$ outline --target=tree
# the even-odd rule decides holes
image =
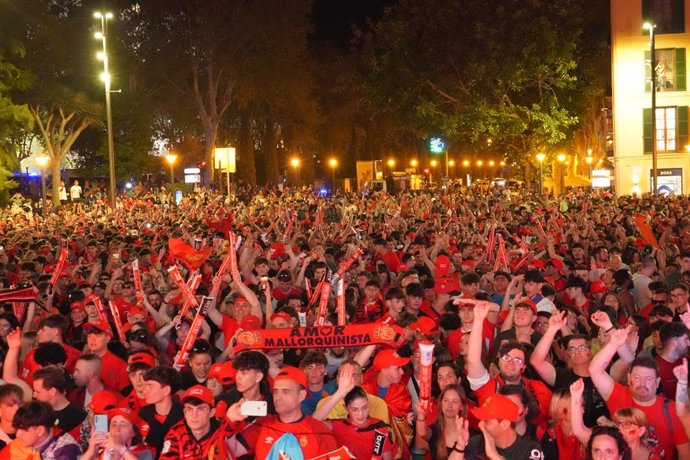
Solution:
[[[491,150],[508,154],[509,161],[528,165],[525,155],[542,147],[558,145],[567,142],[576,124],[589,83],[577,65],[578,50],[582,47],[583,11],[589,0],[552,0],[480,0],[460,1],[431,0],[422,4],[411,0],[401,0],[369,34],[363,34],[361,41],[363,66],[359,80],[364,98],[371,112],[378,116],[389,113],[428,136],[435,133],[445,135],[451,142],[486,151],[488,138],[492,139]]]
[[[10,97],[10,93],[28,86],[29,80],[27,74],[6,59],[6,55],[21,59],[25,53],[24,47],[18,42],[8,40],[4,46],[0,45],[0,205],[7,204],[8,190],[17,185],[11,180],[12,172],[17,169],[20,149],[15,140],[20,134],[32,130],[32,118],[27,106],[23,104],[16,104]]]

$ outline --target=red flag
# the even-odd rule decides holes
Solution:
[[[204,250],[196,250],[192,247],[186,244],[181,239],[169,238],[169,249],[171,257],[178,259],[186,265],[191,270],[196,270],[202,265],[212,252],[212,248]]]
[[[643,240],[650,244],[654,249],[659,249],[659,245],[657,240],[651,228],[646,222],[646,218],[643,214],[635,213],[634,218],[637,229],[641,236]]]

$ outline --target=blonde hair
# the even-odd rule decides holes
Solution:
[[[648,422],[645,413],[641,410],[637,408],[631,407],[626,408],[622,408],[618,410],[613,414],[612,421],[615,423],[620,423],[626,421],[631,422],[639,426],[647,426]]]
[[[563,421],[564,419],[569,421],[568,416],[570,408],[570,403],[571,397],[569,389],[561,389],[554,392],[549,405],[549,417],[553,422],[557,424]],[[564,415],[563,411],[564,407],[566,410]]]

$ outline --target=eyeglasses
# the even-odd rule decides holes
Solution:
[[[581,353],[589,350],[591,348],[587,345],[586,345],[582,344],[584,345],[568,347],[568,352],[572,353],[576,353],[580,352]]]
[[[614,423],[616,427],[620,428],[627,429],[633,426],[637,427],[641,426],[640,425],[634,422],[630,421],[624,421],[620,422],[616,422]]]
[[[546,327],[550,324],[549,323],[548,321],[537,321],[539,322],[535,322],[535,326],[538,327]]]
[[[511,362],[519,366],[523,365],[525,361],[524,360],[524,359],[511,356],[511,355],[506,354],[502,356],[501,355],[501,360],[505,362]]]

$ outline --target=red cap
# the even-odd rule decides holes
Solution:
[[[425,335],[431,335],[435,333],[438,329],[436,322],[432,319],[425,316],[420,316],[417,321],[410,325],[410,328],[416,331],[418,331]]]
[[[564,265],[562,259],[553,257],[555,258],[551,258],[549,262],[556,268],[559,273],[563,274]]]
[[[295,367],[291,366],[283,366],[278,373],[274,378],[274,382],[281,380],[290,380],[297,383],[305,388],[307,387],[307,383],[306,376],[303,371]]]
[[[537,314],[537,307],[535,303],[529,300],[521,300],[523,301],[519,301],[516,305],[516,307],[522,305],[526,305],[530,307],[534,314]]]
[[[83,311],[84,309],[84,303],[80,301],[75,301],[70,304],[70,311],[79,310]]]
[[[278,312],[271,315],[270,320],[272,322],[276,319],[281,318],[287,321],[292,324],[292,316],[290,315],[286,312]]]
[[[589,288],[591,293],[603,293],[608,292],[609,289],[607,285],[601,280],[597,280],[593,282],[591,282]]]
[[[109,410],[107,413],[109,422],[116,416],[121,416],[130,422],[135,427],[139,421],[139,418],[136,412],[132,411],[129,407],[120,407]]]
[[[213,395],[210,389],[205,386],[201,385],[195,385],[187,389],[181,399],[181,403],[185,404],[184,403],[188,400],[192,398],[196,398],[207,404],[212,407],[214,407],[215,403]]]
[[[103,320],[98,320],[93,322],[88,322],[83,326],[83,330],[87,331],[91,328],[97,329],[103,332],[108,335],[112,335],[110,327],[107,321]],[[88,331],[87,334],[88,336]]]
[[[459,292],[462,290],[458,279],[454,276],[447,276],[445,277],[439,277],[434,279],[435,284],[434,287],[434,292],[437,294],[446,294],[455,291]]]
[[[137,352],[128,357],[128,366],[136,363],[140,363],[148,365],[155,368],[156,363],[154,357],[148,353],[142,352]]]
[[[436,275],[440,277],[441,276],[446,276],[453,272],[453,267],[448,257],[444,255],[439,255],[435,261],[435,267]]]
[[[284,244],[279,242],[275,242],[270,245],[269,250],[270,258],[272,259],[276,259],[280,257],[281,256],[286,254],[285,246],[283,245]]]
[[[508,420],[512,422],[516,421],[518,417],[519,409],[517,405],[512,400],[506,396],[497,393],[488,397],[484,402],[481,407],[470,409],[471,412],[477,419],[486,421],[496,419]]]
[[[374,359],[373,363],[373,367],[378,370],[381,370],[391,366],[402,366],[406,365],[410,362],[410,358],[404,358],[398,355],[396,351],[392,349],[387,349],[379,351],[379,352]]]
[[[217,379],[222,385],[230,385],[235,382],[235,370],[232,365],[231,361],[221,363],[214,363],[211,367],[207,377]]]
[[[248,330],[251,331],[261,329],[261,319],[254,315],[247,315],[241,320],[239,327],[244,330]]]
[[[134,306],[129,309],[129,316],[140,315],[146,317],[147,315],[147,311],[144,307],[138,306]]]
[[[119,399],[117,395],[114,392],[106,390],[102,390],[93,394],[92,398],[89,404],[88,403],[88,408],[92,410],[93,413],[98,414],[106,414],[108,411],[117,407]]]

